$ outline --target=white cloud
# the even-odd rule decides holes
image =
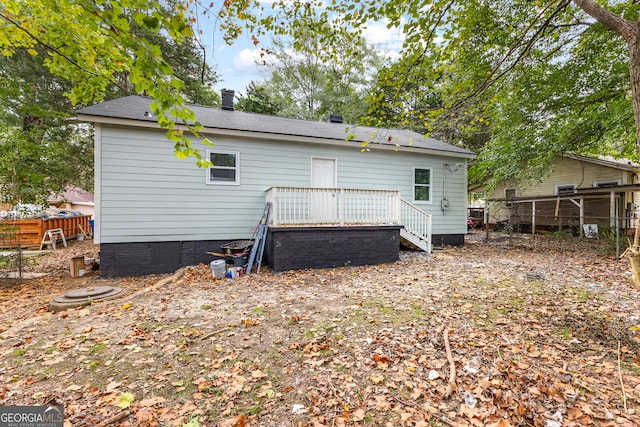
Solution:
[[[392,49],[398,49],[402,44],[405,37],[401,28],[395,27],[387,28],[388,20],[387,20],[377,22],[371,21],[366,22],[366,27],[363,31],[363,36],[368,44],[378,47],[386,47]]]
[[[250,48],[244,48],[237,53],[232,58],[230,57],[226,60],[218,57],[219,71],[221,79],[218,83],[217,86],[235,90],[242,92],[251,80],[259,81],[263,81],[268,74],[267,69],[261,65],[260,49]],[[231,53],[231,49],[227,51]]]
[[[253,49],[245,48],[235,55],[233,59],[233,64],[237,72],[242,74],[249,75],[258,74],[260,66],[259,67],[258,63],[261,59],[260,54],[261,53],[259,49]]]

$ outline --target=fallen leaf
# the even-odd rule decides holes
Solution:
[[[121,408],[121,409],[125,409],[129,408],[134,401],[135,400],[135,396],[131,393],[127,392],[124,392],[120,394],[118,401],[115,406],[117,406]]]

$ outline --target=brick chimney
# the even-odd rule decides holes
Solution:
[[[222,109],[224,110],[233,111],[234,109],[234,101],[235,91],[233,90],[223,89],[221,90],[222,102]]]
[[[329,114],[326,121],[328,123],[343,123],[343,115]]]

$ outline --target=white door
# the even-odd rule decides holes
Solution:
[[[336,188],[336,159],[320,158],[312,158],[311,183],[311,187],[316,188]]]
[[[336,160],[325,158],[311,158],[311,187],[325,190],[318,190],[313,192],[311,199],[311,213],[313,220],[328,223],[337,222],[337,199],[335,190],[336,184]]]

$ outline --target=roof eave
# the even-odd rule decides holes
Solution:
[[[640,165],[627,165],[608,160],[593,158],[590,157],[572,153],[563,153],[563,157],[564,157],[579,161],[584,161],[590,163],[613,168],[628,171],[635,172],[640,170]]]
[[[258,132],[254,131],[217,128],[206,127],[200,133],[204,135],[212,135],[238,137],[245,137],[249,134],[253,139],[272,140],[276,138],[283,141],[303,143],[314,143],[319,144],[347,146],[362,149],[362,144],[364,141],[353,139],[348,141],[346,139],[323,138],[277,133]],[[369,142],[369,146],[388,151],[410,152],[468,159],[473,159],[477,157],[475,153],[467,152],[459,152],[402,145],[382,144],[375,142]],[[141,127],[151,129],[161,129],[157,122],[141,120],[117,118],[84,114],[77,114],[79,120],[98,123],[136,127]],[[182,125],[177,125],[178,129],[188,130],[186,126]]]

